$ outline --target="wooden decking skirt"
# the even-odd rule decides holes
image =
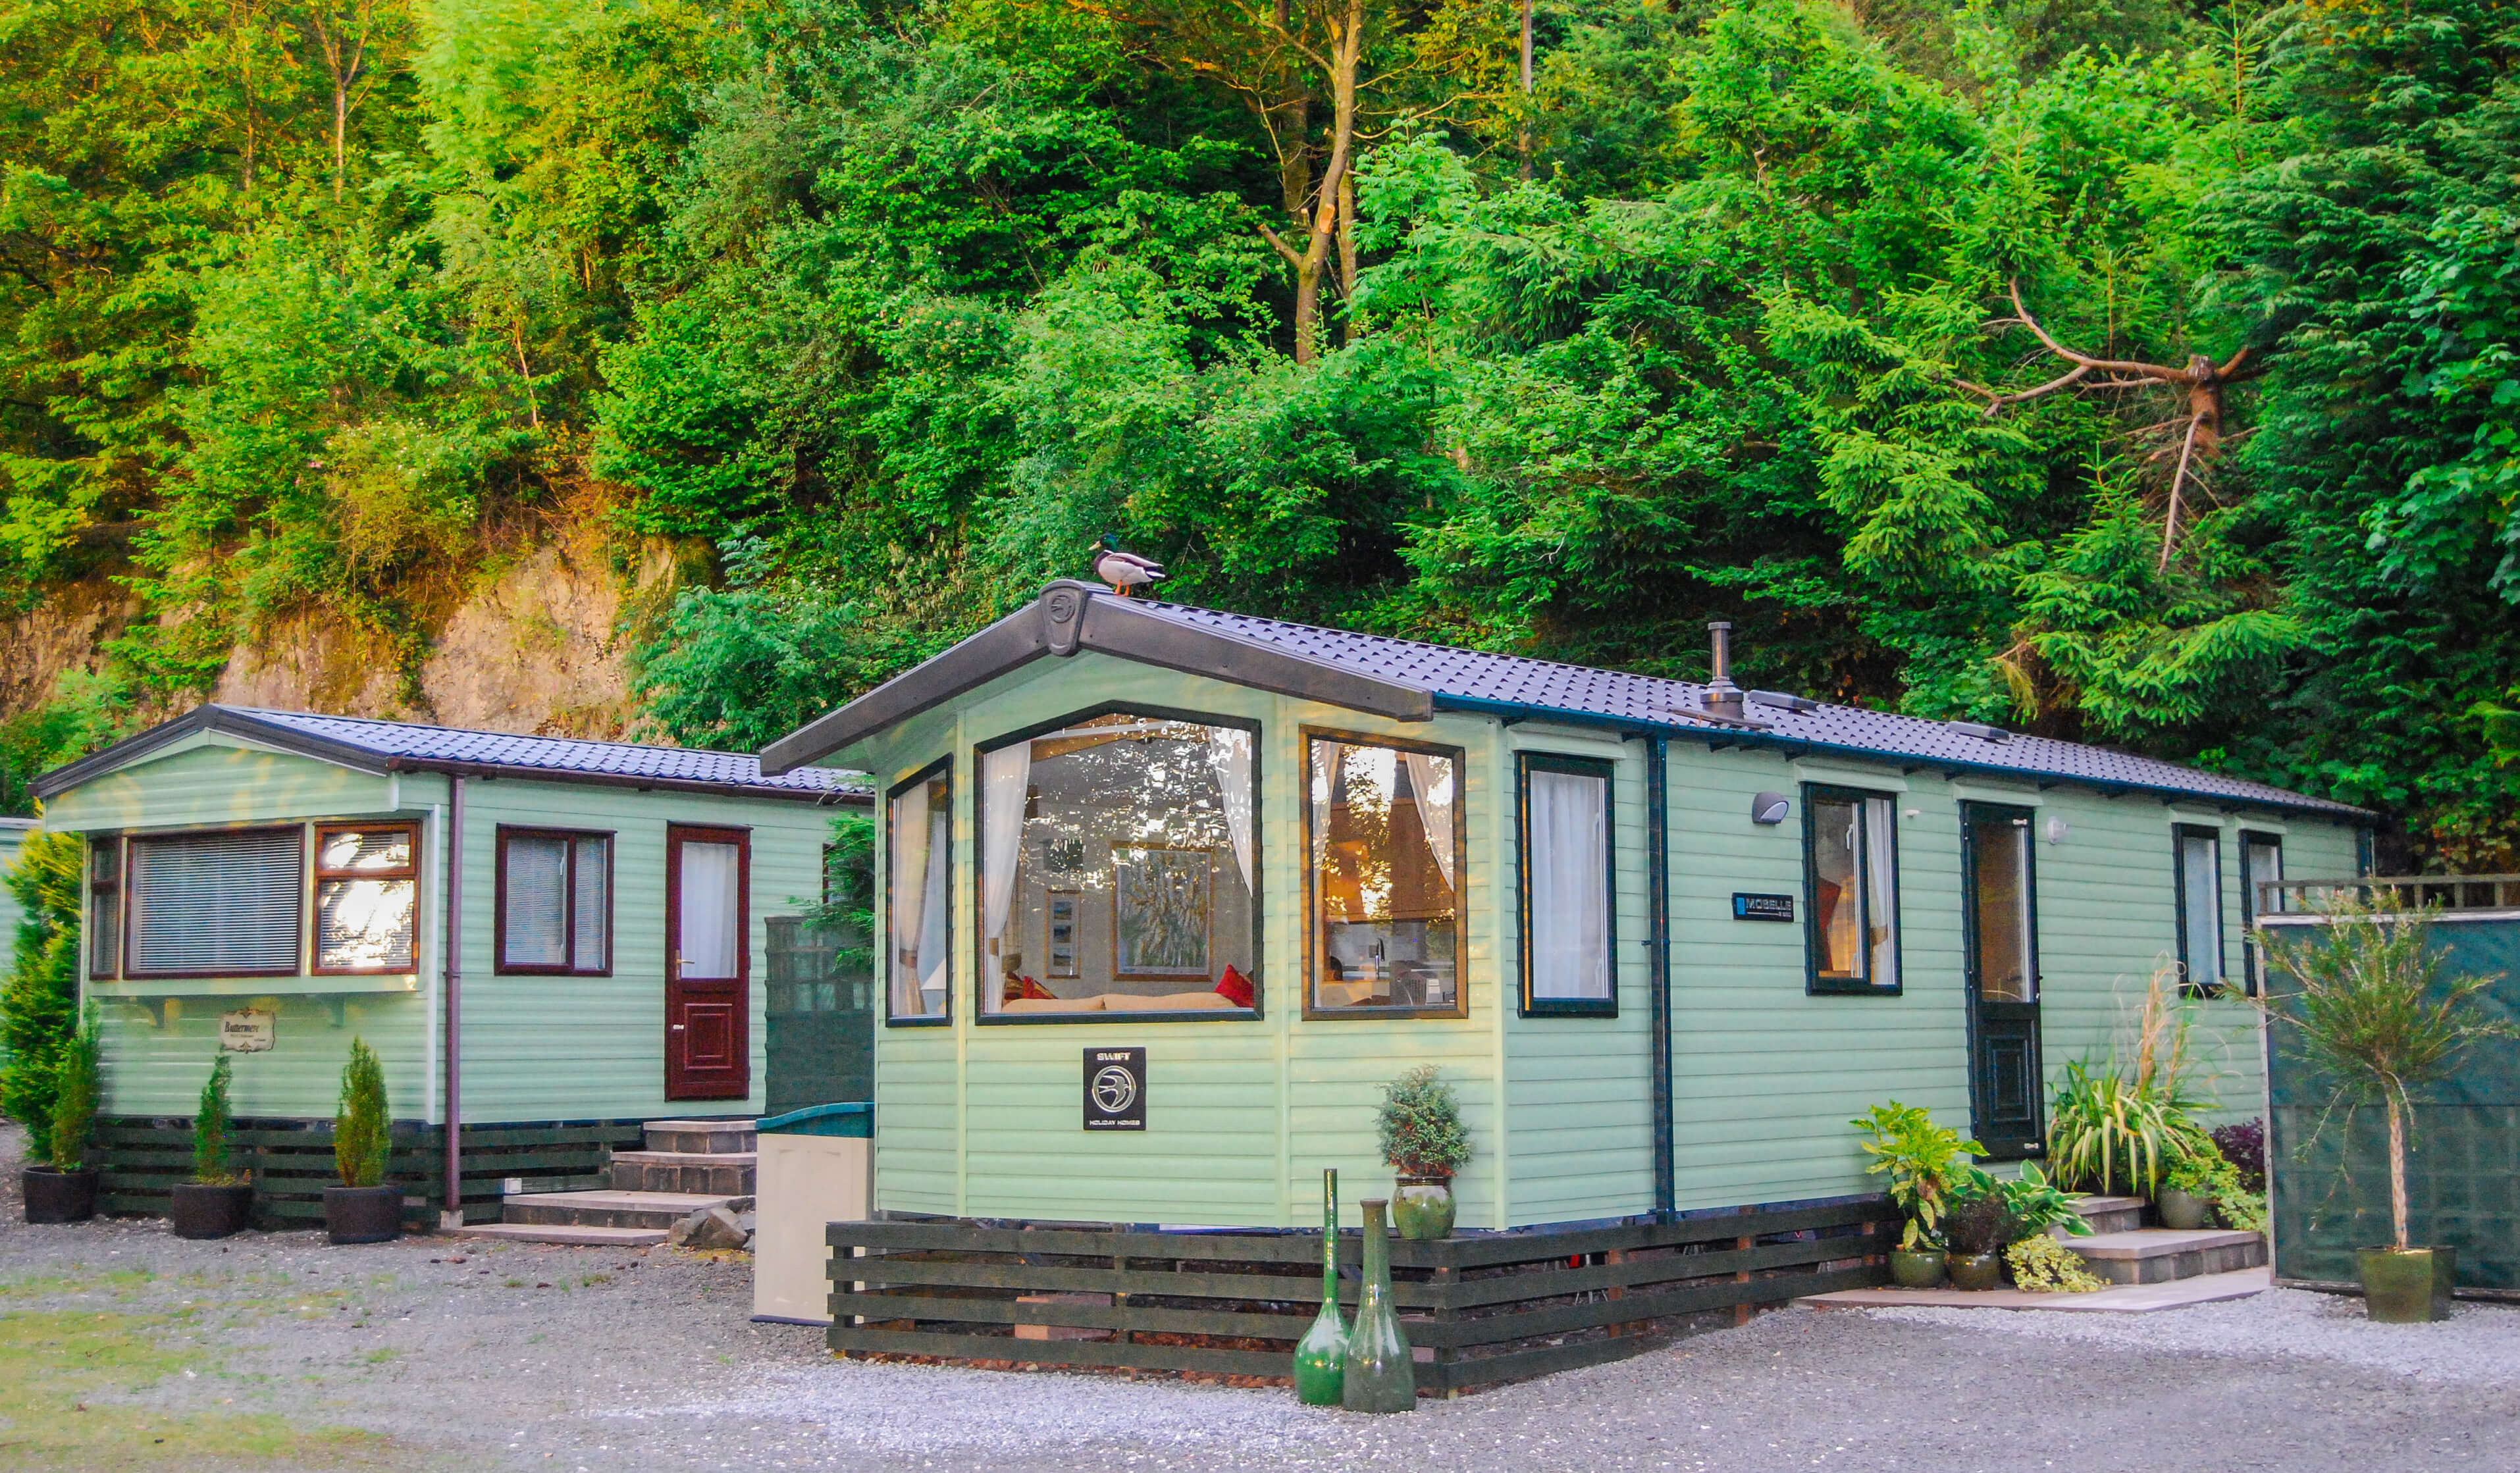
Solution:
[[[1119,1368],[1282,1380],[1293,1346],[1320,1308],[1319,1233],[1133,1230],[1111,1228],[904,1221],[831,1224],[832,1350],[844,1355],[894,1355],[961,1361]],[[1418,1358],[1420,1393],[1442,1393],[1622,1359],[1796,1297],[1883,1283],[1896,1212],[1879,1198],[1814,1206],[1752,1209],[1669,1223],[1526,1230],[1392,1244],[1395,1301]],[[1360,1263],[1361,1237],[1342,1233],[1341,1265]],[[1343,1275],[1341,1302],[1353,1306],[1360,1286]]]

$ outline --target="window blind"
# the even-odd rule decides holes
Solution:
[[[597,837],[575,839],[574,908],[573,913],[574,944],[573,967],[581,971],[604,971],[608,965],[609,839]]]
[[[284,829],[133,838],[128,846],[133,974],[233,975],[289,974],[298,970],[303,886],[302,829]]]
[[[557,837],[511,835],[505,841],[505,897],[503,965],[563,968],[569,964],[567,915],[567,839]]]

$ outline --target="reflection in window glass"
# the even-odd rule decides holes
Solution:
[[[2259,887],[2282,880],[2281,840],[2273,835],[2255,833],[2243,835],[2242,861],[2244,881],[2242,899],[2244,925],[2253,930],[2260,915],[2281,911],[2286,906],[2282,890],[2261,892]],[[2264,956],[2253,940],[2245,944],[2246,985],[2253,996],[2261,992],[2264,985]]]
[[[1974,945],[1973,969],[1980,998],[1985,1002],[2026,1004],[2038,1001],[2032,928],[2030,820],[2001,813],[1973,812],[1969,818]]]
[[[1245,729],[1114,711],[981,753],[979,764],[981,1011],[988,1016],[1235,1009],[1256,1005],[1252,734]]]
[[[1459,758],[1315,736],[1309,743],[1310,864],[1315,907],[1313,1004],[1317,1011],[1383,1007],[1454,1010],[1460,1006],[1460,919],[1457,834],[1459,799]]]
[[[2182,957],[2186,988],[2193,992],[2210,993],[2223,984],[2219,836],[2211,832],[2182,829],[2178,837]]]
[[[319,829],[316,856],[316,967],[323,972],[405,972],[415,967],[417,875],[414,827],[398,826],[386,827]]]
[[[120,969],[121,875],[122,840],[116,836],[91,840],[90,896],[88,940],[90,976],[102,978],[116,976]]]
[[[1811,854],[1810,938],[1818,981],[1885,990],[1899,987],[1894,812],[1893,800],[1882,796],[1814,793],[1807,800]]]
[[[911,783],[891,797],[887,825],[889,850],[887,855],[889,1012],[895,1018],[945,1016],[950,966],[948,877],[950,862],[950,786],[942,774]]]

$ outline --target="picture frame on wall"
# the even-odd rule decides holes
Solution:
[[[1078,978],[1078,967],[1079,892],[1053,890],[1047,893],[1044,957],[1047,977],[1054,980]]]
[[[1212,850],[1117,844],[1112,847],[1113,900],[1112,949],[1114,977],[1158,980],[1207,980],[1210,970],[1215,858]]]

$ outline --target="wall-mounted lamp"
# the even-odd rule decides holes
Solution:
[[[2070,830],[2068,823],[2061,817],[2051,816],[2046,821],[2044,831],[2047,841],[2052,845],[2060,844],[2066,837]]]
[[[1763,791],[1756,794],[1753,800],[1751,814],[1754,824],[1769,826],[1781,824],[1791,812],[1790,802],[1783,794],[1772,791]]]

